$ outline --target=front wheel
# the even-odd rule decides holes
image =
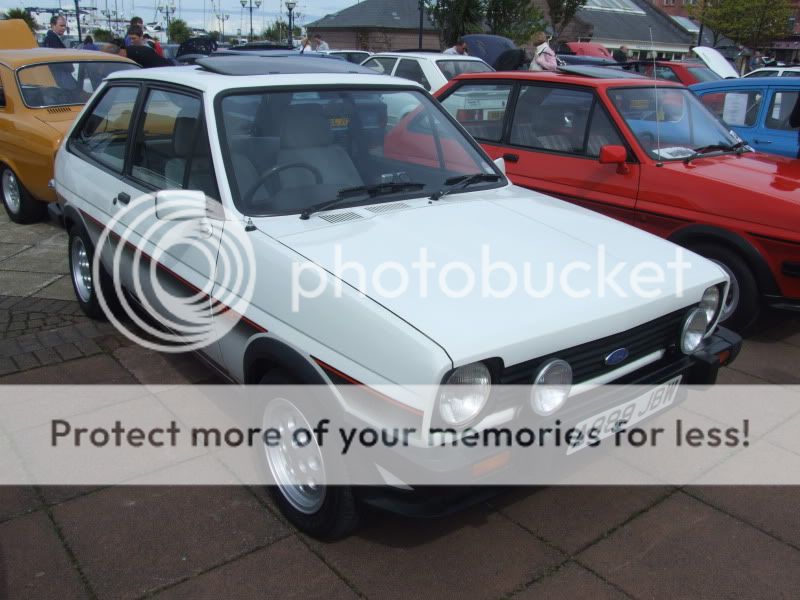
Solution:
[[[338,539],[347,536],[356,529],[359,521],[358,508],[352,487],[344,485],[326,485],[326,473],[329,467],[315,439],[302,446],[293,442],[292,433],[299,429],[312,430],[312,408],[302,405],[294,398],[286,398],[278,393],[270,394],[263,413],[263,430],[272,427],[281,431],[281,445],[264,446],[264,457],[271,476],[276,485],[269,487],[270,495],[289,522],[305,533],[321,539]],[[276,375],[262,377],[261,384],[274,386],[293,384],[288,378]]]
[[[46,204],[34,199],[19,180],[13,170],[5,165],[0,165],[0,186],[2,193],[3,204],[10,219],[14,222],[20,224],[27,224],[37,222],[43,219],[47,209]]]
[[[746,330],[756,319],[760,312],[759,291],[755,277],[746,262],[736,253],[724,247],[713,244],[698,244],[690,249],[714,262],[724,270],[730,279],[730,286],[720,319],[720,324],[724,324],[728,328],[740,332]]]

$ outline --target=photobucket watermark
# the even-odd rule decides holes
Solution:
[[[296,261],[292,264],[291,303],[293,313],[300,311],[302,301],[317,298],[330,291],[339,299],[348,289],[376,299],[392,299],[412,294],[422,300],[435,296],[457,299],[477,296],[486,299],[505,299],[523,294],[532,299],[542,299],[556,296],[568,299],[592,299],[637,297],[645,299],[656,298],[668,292],[682,298],[685,291],[686,274],[693,266],[684,248],[675,246],[674,254],[668,262],[642,261],[632,263],[611,258],[604,244],[598,245],[592,260],[574,260],[561,263],[533,260],[514,263],[493,258],[490,244],[482,244],[478,263],[461,261],[433,261],[428,247],[420,247],[417,256],[409,262],[383,261],[376,264],[347,258],[341,244],[332,246],[332,255],[328,268],[323,267],[324,261]]]

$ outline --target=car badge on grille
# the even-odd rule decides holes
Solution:
[[[608,366],[614,366],[619,364],[625,361],[629,357],[629,353],[628,349],[623,347],[615,350],[607,355],[604,360],[605,364]]]

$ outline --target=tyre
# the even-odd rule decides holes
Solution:
[[[75,225],[69,230],[68,244],[69,266],[71,279],[76,298],[82,310],[88,317],[98,320],[106,320],[106,316],[97,296],[97,286],[101,285],[107,303],[112,309],[115,304],[116,295],[110,278],[101,265],[100,268],[100,282],[95,281],[93,270],[94,247],[85,229],[79,225]]]
[[[713,244],[699,244],[689,247],[695,252],[711,260],[717,264],[726,272],[730,279],[730,285],[729,292],[722,310],[720,321],[725,327],[740,332],[745,331],[758,317],[760,310],[759,290],[754,274],[741,256],[735,252],[725,247]]]
[[[345,537],[356,529],[359,521],[358,508],[352,486],[325,486],[326,463],[314,439],[303,448],[291,443],[283,443],[279,446],[264,447],[264,458],[272,478],[277,484],[268,488],[271,496],[287,520],[302,532],[317,538],[330,540]],[[296,399],[289,399],[270,394],[264,408],[262,422],[263,428],[278,427],[285,433],[301,426],[310,431],[315,420],[312,407],[300,404]],[[262,377],[260,385],[290,385],[294,383],[289,378],[276,374]],[[308,479],[305,485],[295,485],[298,472]]]
[[[20,224],[27,224],[42,221],[47,211],[47,205],[33,198],[23,185],[11,168],[5,165],[0,165],[0,190],[4,207],[10,219],[14,222]]]

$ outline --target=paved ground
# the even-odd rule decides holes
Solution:
[[[359,534],[339,543],[321,544],[298,534],[281,519],[260,489],[237,487],[193,488],[164,487],[62,488],[0,488],[0,598],[142,598],[386,597],[653,598],[798,598],[800,578],[800,488],[728,488],[549,488],[514,491],[451,518],[423,521],[371,513]],[[210,382],[208,370],[190,356],[161,356],[132,345],[106,325],[98,325],[83,318],[74,302],[66,271],[65,234],[52,223],[21,227],[0,218],[0,383]],[[800,318],[770,313],[759,324],[760,333],[749,340],[737,364],[721,376],[726,383],[800,383]]]

